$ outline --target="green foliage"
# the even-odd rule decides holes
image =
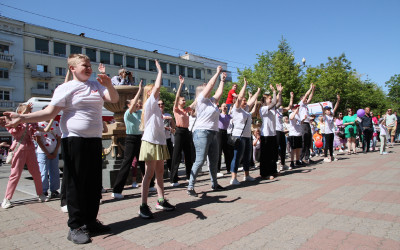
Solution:
[[[394,110],[399,112],[400,110],[400,74],[396,74],[390,78],[389,81],[385,82],[385,84],[388,88],[388,97],[391,102],[391,108],[395,109]]]
[[[160,99],[162,99],[164,101],[165,105],[165,112],[170,113],[172,114],[174,102],[175,100],[175,94],[172,92],[168,91],[165,87],[161,87],[160,92]]]

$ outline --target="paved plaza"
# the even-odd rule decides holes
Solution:
[[[186,193],[186,183],[176,188],[166,187],[166,195],[172,204],[176,204],[176,212],[157,212],[154,207],[156,196],[152,195],[148,200],[156,217],[152,220],[142,220],[137,214],[140,201],[140,189],[127,188],[124,192],[125,200],[112,200],[109,193],[103,194],[103,201],[100,207],[99,219],[112,227],[112,233],[93,237],[93,243],[86,245],[75,245],[67,240],[67,214],[61,213],[59,199],[44,203],[38,203],[30,193],[34,192],[33,183],[26,170],[12,201],[18,203],[8,210],[0,209],[0,249],[64,249],[68,248],[103,249],[142,249],[146,248],[169,249],[358,249],[400,249],[400,144],[388,149],[391,153],[383,157],[379,152],[354,155],[338,155],[339,161],[331,163],[322,163],[322,158],[317,158],[320,162],[313,165],[288,171],[273,181],[257,179],[255,183],[243,183],[239,186],[228,186],[230,177],[226,176],[219,179],[220,184],[229,188],[225,192],[211,192],[208,172],[203,172],[196,187],[200,198],[190,198]],[[9,166],[0,167],[0,192],[4,193],[9,171]],[[259,169],[251,171],[253,177],[259,176]],[[239,181],[244,175],[240,171]]]

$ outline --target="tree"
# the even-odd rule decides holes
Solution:
[[[396,74],[390,78],[389,81],[385,82],[386,87],[388,87],[388,97],[391,102],[392,108],[399,112],[400,110],[400,74]]]
[[[165,112],[170,113],[172,114],[173,110],[174,100],[175,102],[175,97],[174,93],[169,92],[165,87],[161,87],[160,92],[160,100],[161,98],[164,102],[165,108]]]

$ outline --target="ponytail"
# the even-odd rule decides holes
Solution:
[[[65,78],[64,83],[69,81],[72,80],[72,73],[70,69],[68,67],[68,70]]]

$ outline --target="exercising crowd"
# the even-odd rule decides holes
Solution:
[[[246,98],[247,79],[238,93],[236,84],[229,92],[226,102],[218,105],[222,96],[226,77],[220,65],[208,83],[196,88],[196,99],[190,106],[186,106],[186,100],[181,95],[184,79],[181,75],[172,114],[165,113],[164,102],[160,98],[163,70],[156,60],[157,74],[156,83],[143,87],[141,82],[138,91],[133,99],[126,102],[127,109],[124,116],[126,133],[124,158],[113,188],[112,198],[123,199],[122,192],[132,167],[140,167],[142,175],[140,217],[148,219],[153,217],[148,201],[149,189],[157,191],[156,210],[174,211],[175,206],[169,203],[164,194],[164,161],[170,171],[170,186],[179,186],[178,170],[183,156],[185,165],[185,177],[188,183],[187,194],[193,197],[198,197],[195,187],[198,175],[207,160],[212,191],[226,190],[218,182],[218,177],[222,176],[221,165],[223,152],[227,173],[231,175],[230,185],[239,185],[238,176],[242,165],[243,171],[242,181],[256,181],[250,174],[250,170],[258,160],[261,179],[273,180],[282,171],[313,163],[312,156],[321,153],[322,146],[326,162],[335,161],[334,152],[335,143],[342,150],[347,146],[348,154],[356,153],[356,137],[362,138],[365,153],[369,151],[372,135],[380,131],[381,153],[384,154],[386,136],[392,135],[398,118],[390,113],[375,123],[368,108],[357,116],[352,109],[348,109],[348,116],[334,118],[341,98],[337,96],[335,107],[321,105],[322,113],[319,124],[307,108],[314,95],[315,85],[311,85],[298,104],[294,104],[294,93],[290,93],[290,103],[285,107],[282,102],[283,85],[270,86],[270,92],[262,95],[259,103],[260,89]],[[97,220],[102,188],[102,138],[103,125],[101,111],[104,102],[118,103],[119,97],[114,85],[123,85],[126,74],[111,80],[106,74],[104,65],[100,65],[97,81],[89,81],[92,71],[90,59],[84,54],[71,54],[68,59],[68,72],[65,83],[57,88],[49,105],[41,111],[31,113],[31,105],[20,105],[17,112],[4,112],[5,116],[0,118],[0,125],[6,126],[14,138],[12,146],[11,173],[2,207],[11,208],[11,200],[25,164],[33,178],[39,199],[43,202],[56,195],[60,185],[51,173],[58,164],[57,152],[61,145],[64,162],[63,191],[69,217],[68,223],[69,229],[67,239],[77,244],[90,243],[90,235],[110,231],[110,227]],[[39,148],[36,156],[33,137],[37,137]],[[62,110],[60,123],[51,120]],[[290,166],[285,165],[286,152],[290,152]],[[257,123],[255,117],[261,118],[261,125]],[[219,78],[218,88],[212,93]]]

